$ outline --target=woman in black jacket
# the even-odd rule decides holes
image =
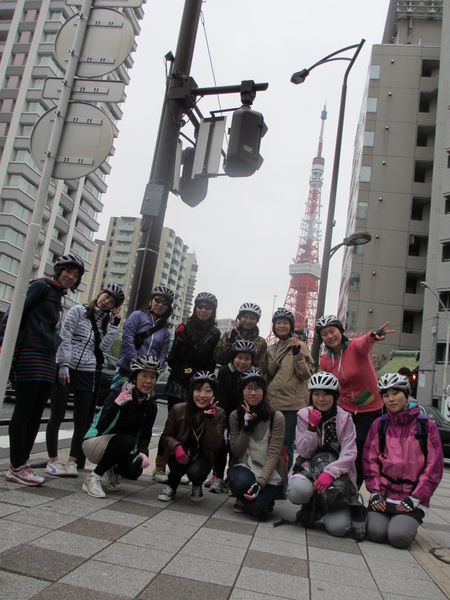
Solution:
[[[42,414],[50,394],[52,385],[56,378],[56,351],[61,341],[57,329],[62,310],[62,299],[68,289],[75,290],[78,286],[84,272],[84,262],[76,255],[69,254],[60,257],[55,261],[53,277],[44,277],[32,281],[27,292],[12,368],[15,390],[15,406],[9,427],[10,447],[10,467],[5,476],[6,481],[32,486],[41,485],[46,480],[42,476],[35,474],[27,464],[40,424]],[[7,315],[3,320],[0,338],[3,338]]]
[[[207,371],[214,372],[216,365],[214,357],[214,351],[221,335],[215,324],[217,305],[217,298],[210,292],[201,292],[196,297],[194,303],[194,312],[185,324],[180,324],[175,331],[175,338],[167,361],[171,371],[167,382],[166,391],[169,411],[177,403],[185,401],[192,375],[197,371]],[[165,470],[166,462],[164,458],[164,449],[160,440],[153,476],[154,480],[163,483],[167,481]]]
[[[121,390],[111,390],[109,400],[94,420],[85,437],[82,447],[86,458],[96,465],[95,469],[89,474],[81,489],[92,497],[105,498],[105,491],[117,491],[119,487],[119,475],[135,481],[149,465],[149,449],[153,426],[157,412],[157,404],[152,395],[160,369],[158,360],[149,355],[143,355],[131,360],[130,367],[131,372],[130,381],[125,382]]]

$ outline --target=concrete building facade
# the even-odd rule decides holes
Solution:
[[[345,249],[338,315],[345,320],[348,329],[361,333],[388,321],[396,332],[376,346],[376,353],[382,358],[395,349],[421,350],[418,396],[421,401],[430,402],[434,377],[434,397],[439,396],[444,374],[442,346],[446,336],[447,319],[440,317],[437,338],[431,334],[438,309],[438,300],[419,284],[424,280],[437,291],[448,307],[450,303],[450,148],[449,93],[450,71],[449,40],[450,0],[427,2],[408,2],[391,0],[382,44],[373,46],[366,91],[356,137],[352,180],[348,210],[347,233],[366,230],[372,234],[372,242],[364,246]],[[434,356],[437,341],[437,366]]]
[[[40,116],[55,105],[54,101],[42,99],[42,88],[47,77],[60,77],[64,74],[53,55],[54,40],[60,28],[76,11],[75,7],[67,6],[65,0],[19,0],[0,2],[0,304],[0,312],[4,311],[11,301],[26,236],[40,180],[40,173],[29,152],[30,136],[34,125]],[[111,169],[107,161],[86,177],[73,180],[51,180],[38,247],[33,265],[32,277],[52,273],[52,263],[57,256],[70,252],[80,255],[90,270],[89,258],[94,245],[94,234],[98,229],[97,217],[103,207],[101,198],[106,189],[105,178]],[[123,114],[117,103],[96,103],[112,121],[116,137],[118,133],[117,124]],[[133,63],[130,55],[119,68],[107,77],[129,83],[128,72]],[[135,36],[140,32],[139,21],[143,16],[142,8],[123,9],[133,26]],[[80,301],[87,284],[83,282],[78,291],[68,296],[69,303]]]

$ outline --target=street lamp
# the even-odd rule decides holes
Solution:
[[[340,247],[345,246],[350,247],[355,246],[364,245],[370,242],[372,238],[371,234],[367,232],[357,232],[359,233],[354,233],[345,238],[344,238],[342,242],[332,247],[329,252],[329,258],[331,258]]]
[[[320,65],[335,61],[346,61],[349,63],[344,75],[341,91],[341,96],[338,123],[336,137],[335,150],[331,184],[325,236],[318,298],[316,318],[319,318],[324,313],[327,284],[334,217],[339,169],[345,108],[348,75],[365,41],[366,40],[362,39],[359,43],[342,48],[326,56],[315,63],[310,67],[295,73],[291,76],[291,82],[295,84],[303,83],[312,70]],[[315,333],[311,352],[315,363],[318,363],[319,355],[320,341],[319,336]],[[341,56],[341,54],[349,51],[354,50],[352,56]]]
[[[446,340],[445,351],[444,363],[443,380],[443,389],[441,399],[441,413],[446,419],[445,410],[445,403],[447,384],[447,372],[448,366],[449,348],[450,326],[450,322],[449,313],[447,309],[439,295],[438,292],[425,281],[418,282],[420,286],[428,289],[437,299],[445,314],[446,319],[447,323]],[[434,381],[434,376],[433,381],[432,393],[433,395]]]

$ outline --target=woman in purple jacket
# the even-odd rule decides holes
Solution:
[[[159,285],[153,289],[148,307],[144,309],[134,311],[127,319],[124,326],[120,356],[117,364],[118,368],[113,378],[111,386],[112,389],[121,388],[130,375],[130,361],[137,356],[145,355],[152,356],[158,360],[161,370],[163,370],[168,352],[170,337],[167,321],[171,314],[174,297],[172,290],[163,285]]]
[[[406,548],[412,542],[429,506],[430,500],[442,477],[443,469],[443,452],[438,430],[434,422],[421,413],[420,408],[410,394],[410,386],[408,378],[397,373],[388,373],[379,378],[378,387],[387,412],[372,424],[364,447],[363,464],[366,488],[370,493],[367,532],[369,538],[376,542],[386,542],[398,548]]]
[[[350,414],[337,406],[339,395],[339,384],[337,378],[327,372],[319,372],[311,376],[308,382],[311,406],[303,408],[297,413],[296,445],[298,456],[290,475],[287,497],[293,504],[302,504],[302,511],[312,501],[314,494],[324,494],[337,478],[343,475],[348,475],[356,493],[356,477],[355,460],[357,453],[355,428]],[[340,537],[345,536],[354,526],[350,509],[346,507],[338,510],[327,512],[314,523],[322,525],[332,535]],[[329,452],[336,456],[335,460],[326,466],[315,481],[310,472],[310,461],[318,452]],[[299,514],[298,520],[303,521]]]

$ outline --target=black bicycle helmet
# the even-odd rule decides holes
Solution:
[[[174,292],[168,287],[164,285],[160,284],[153,289],[151,294],[151,298],[155,297],[156,296],[161,296],[167,299],[170,304],[172,304],[174,299]]]
[[[194,302],[195,306],[200,303],[203,302],[208,303],[212,306],[214,310],[217,309],[218,302],[216,297],[214,294],[207,292],[200,292],[196,297]]]
[[[105,292],[115,300],[115,306],[116,308],[122,305],[124,301],[125,296],[120,286],[114,283],[109,283],[102,288],[101,292]]]
[[[233,343],[231,348],[233,357],[240,353],[248,353],[254,356],[256,352],[255,344],[251,341],[242,339],[239,339]]]
[[[54,267],[70,267],[79,269],[81,277],[85,271],[85,266],[83,260],[78,256],[74,254],[68,254],[66,255],[62,255],[57,258],[54,264]]]

